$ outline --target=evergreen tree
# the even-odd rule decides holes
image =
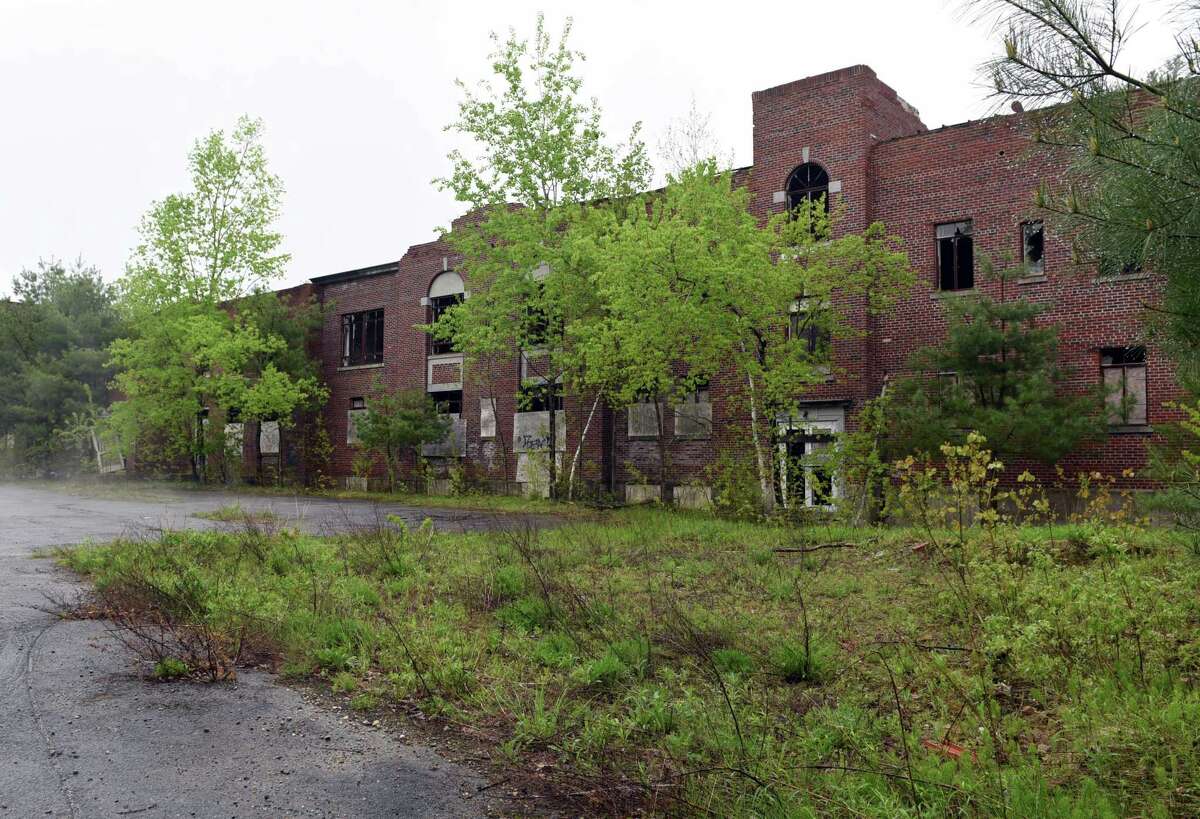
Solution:
[[[911,374],[899,379],[890,389],[888,429],[889,455],[937,451],[942,442],[960,443],[971,430],[984,434],[990,449],[999,456],[1017,454],[1052,464],[1082,442],[1102,435],[1106,425],[1103,389],[1094,389],[1083,393],[1063,391],[1069,374],[1057,363],[1057,328],[1036,321],[1047,307],[1023,300],[1006,301],[980,297],[949,300],[946,304],[948,329],[944,343],[917,351],[911,360]]]
[[[1045,179],[1037,203],[1078,239],[1078,260],[1106,276],[1154,272],[1165,279],[1161,298],[1145,306],[1150,328],[1178,362],[1182,379],[1194,391],[1200,390],[1200,2],[1180,2],[1166,21],[1175,28],[1176,51],[1165,64],[1140,76],[1129,72],[1124,52],[1139,26],[1135,16],[1138,4],[1121,0],[968,0],[1003,36],[1003,55],[987,63],[984,70],[1000,97],[1048,106],[1031,113],[1035,140],[1052,150],[1064,150],[1074,163],[1064,179]]]
[[[0,436],[11,434],[16,456],[25,467],[39,472],[52,468],[71,472],[81,467],[79,456],[91,456],[90,429],[109,403],[108,383],[114,371],[107,364],[107,346],[122,332],[122,319],[116,307],[116,293],[95,268],[78,263],[69,269],[58,262],[40,263],[36,270],[25,270],[13,280],[14,301],[0,302],[0,378],[5,386],[0,406]]]

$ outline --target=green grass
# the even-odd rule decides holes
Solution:
[[[146,599],[137,588],[153,584],[160,609],[185,599],[209,628],[269,648],[291,676],[315,675],[365,709],[391,699],[412,703],[430,715],[498,730],[498,755],[519,770],[541,763],[543,781],[588,798],[578,810],[731,816],[1192,816],[1200,810],[1200,560],[1170,533],[1125,523],[971,530],[963,544],[947,533],[831,526],[795,528],[721,521],[708,516],[640,507],[542,532],[465,535],[383,530],[330,540],[291,533],[169,533],[157,540],[82,547],[61,556],[111,600]],[[845,541],[855,547],[777,553]]]
[[[279,516],[269,510],[246,510],[238,503],[232,503],[211,511],[193,513],[194,517],[221,522],[263,524],[279,521]]]

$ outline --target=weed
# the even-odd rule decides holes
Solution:
[[[153,675],[156,679],[165,680],[175,679],[185,676],[189,673],[189,668],[187,664],[181,660],[173,657],[165,657],[156,662],[153,671]]]

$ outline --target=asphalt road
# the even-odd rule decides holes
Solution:
[[[504,804],[476,791],[483,783],[475,772],[441,759],[430,749],[404,744],[388,734],[306,700],[297,690],[277,685],[264,673],[245,671],[231,684],[155,683],[142,679],[136,659],[109,635],[103,622],[60,620],[49,611],[48,599],[76,595],[79,585],[49,560],[33,556],[39,548],[112,538],[162,528],[219,526],[191,515],[238,501],[246,510],[269,509],[311,531],[324,532],[369,523],[382,514],[397,514],[415,523],[429,516],[443,529],[481,529],[498,525],[500,519],[485,513],[375,506],[371,503],[154,490],[117,497],[90,497],[31,486],[0,484],[0,819],[35,817],[450,817],[508,813]]]

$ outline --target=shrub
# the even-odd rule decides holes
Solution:
[[[153,675],[156,679],[165,680],[175,679],[185,676],[189,673],[189,669],[188,664],[174,657],[164,657],[156,662],[153,671]]]

